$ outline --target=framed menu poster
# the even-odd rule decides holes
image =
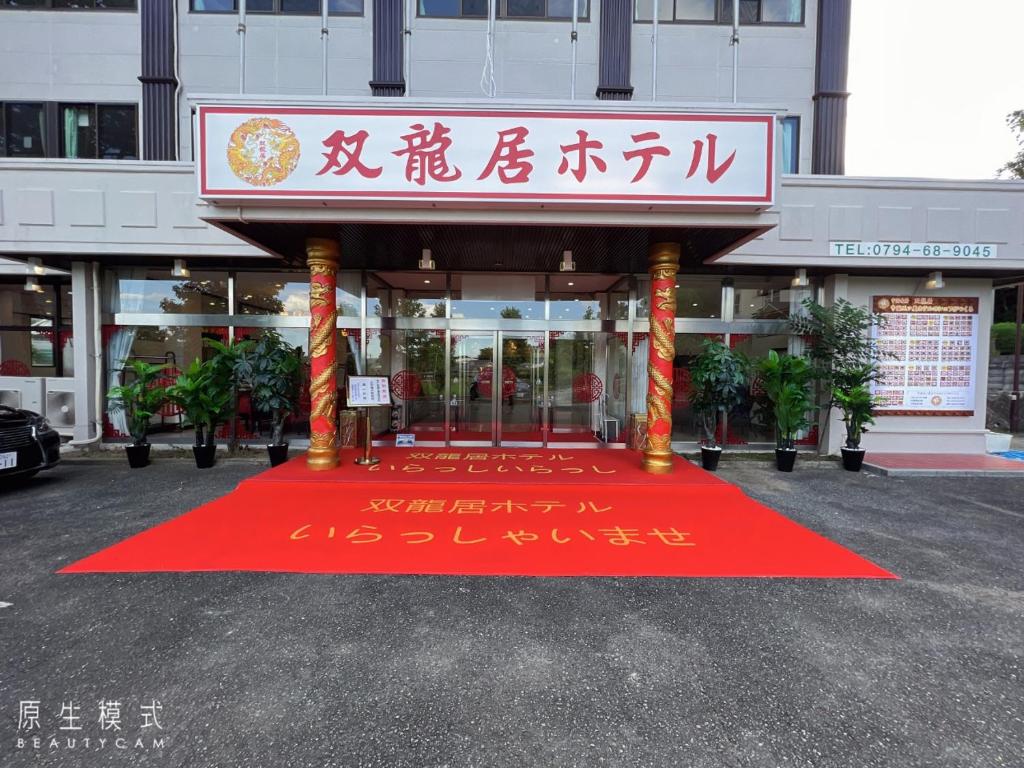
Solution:
[[[885,323],[872,329],[880,352],[880,377],[871,384],[878,415],[943,416],[970,416],[974,414],[979,302],[978,297],[910,296],[874,296],[872,310],[883,317]]]
[[[391,405],[391,400],[388,376],[349,376],[347,380],[348,384],[347,395],[347,406],[352,407],[357,407]]]

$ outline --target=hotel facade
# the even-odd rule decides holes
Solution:
[[[0,399],[40,411],[77,442],[125,440],[119,417],[105,413],[105,394],[133,358],[168,365],[168,377],[204,354],[204,339],[250,338],[272,328],[312,357],[311,391],[288,426],[293,441],[331,452],[335,427],[329,400],[344,403],[347,375],[388,376],[394,405],[372,410],[374,439],[391,444],[400,433],[432,446],[625,446],[647,420],[649,392],[673,418],[647,436],[665,450],[694,448],[699,424],[688,399],[689,365],[708,337],[753,357],[803,349],[786,320],[808,297],[829,305],[842,298],[886,315],[880,418],[863,443],[870,452],[984,452],[994,288],[1024,276],[1024,185],[1014,182],[847,177],[843,166],[851,0],[739,0],[739,25],[727,0],[473,0],[0,0],[0,255],[15,262],[0,277]],[[728,446],[770,447],[774,437],[759,416],[755,381],[745,405],[728,413],[723,436]],[[223,436],[264,443],[268,420],[240,393],[237,418]],[[188,442],[182,415],[169,406],[154,420],[152,441]],[[843,429],[833,416],[804,436],[805,445],[836,453]]]

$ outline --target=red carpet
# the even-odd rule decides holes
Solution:
[[[494,472],[481,481],[460,471],[436,477],[427,470],[451,465],[463,459],[423,458],[424,472],[403,475],[398,469],[372,474],[347,462],[337,472],[307,473],[299,460],[246,480],[230,494],[126,540],[63,569],[62,573],[185,571],[261,571],[319,573],[587,576],[851,577],[895,578],[892,574],[748,498],[737,488],[684,462],[667,478],[651,477],[637,468],[638,454],[625,451],[516,451],[539,459],[496,457],[513,452],[488,449],[489,458],[478,463]],[[612,481],[606,475],[498,475],[497,467],[546,464],[615,469]],[[380,449],[389,467],[413,459],[411,449]],[[567,463],[548,457],[569,456]]]

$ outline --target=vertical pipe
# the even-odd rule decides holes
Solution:
[[[733,19],[731,45],[733,50],[732,83],[732,102],[737,104],[738,94],[738,78],[739,56],[739,0],[733,0]]]
[[[578,28],[578,18],[579,0],[573,0],[573,10],[571,36],[571,72],[570,95],[570,100],[575,100],[576,88],[577,60]]]
[[[658,58],[657,54],[659,9],[660,4],[660,0],[653,0],[652,25],[652,62],[651,66],[652,86],[652,101],[657,101],[657,70]]]
[[[246,0],[238,0],[238,21],[237,32],[239,35],[239,93],[244,95],[245,89],[245,71],[246,53],[245,49],[246,35]]]
[[[328,24],[329,20],[329,0],[321,0],[321,36],[322,58],[322,94],[326,96],[328,92],[328,52],[329,30]]]
[[[1022,343],[1022,325],[1024,325],[1024,282],[1017,285],[1016,309],[1016,322],[1013,367],[1013,389],[1014,399],[1011,400],[1010,431],[1015,433],[1020,431],[1021,393],[1021,365]]]

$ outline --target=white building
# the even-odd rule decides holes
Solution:
[[[1024,186],[1018,183],[845,177],[843,166],[850,0],[740,0],[739,46],[733,45],[732,0],[659,0],[659,23],[650,22],[653,0],[581,0],[574,20],[571,0],[496,0],[490,20],[488,0],[327,0],[168,0],[0,0],[0,256],[71,274],[42,275],[39,292],[23,290],[25,275],[0,276],[0,399],[45,411],[79,441],[96,436],[106,389],[132,357],[182,366],[202,353],[202,338],[250,335],[271,327],[305,348],[309,324],[307,238],[338,242],[338,370],[388,375],[401,406],[375,423],[378,440],[412,431],[425,443],[460,445],[618,444],[625,441],[632,415],[645,411],[649,293],[647,255],[652,243],[681,244],[675,327],[673,445],[692,448],[698,429],[686,395],[687,365],[708,334],[754,356],[798,347],[784,320],[803,297],[918,310],[886,343],[894,352],[879,390],[888,405],[864,444],[869,450],[983,452],[993,282],[1024,274]],[[304,148],[300,162],[266,187],[231,166],[226,153],[231,117],[282,120]],[[499,191],[486,169],[502,119],[533,131],[536,172],[516,198]],[[450,127],[452,166],[418,184],[400,148],[416,123]],[[554,161],[574,156],[572,124],[607,131],[589,177],[573,181]],[[729,414],[728,442],[758,446],[773,439],[752,405]],[[654,132],[671,154],[652,154],[643,192],[632,196],[629,177],[645,160],[621,152],[655,146]],[[345,166],[359,121],[372,128],[363,157],[376,179]],[[243,396],[234,436],[257,440],[262,420]],[[154,425],[154,439],[182,440],[180,416],[169,408]],[[824,448],[836,451],[842,431],[832,428]],[[328,138],[343,129],[347,142],[332,149]],[[207,123],[196,121],[195,106],[209,107]],[[116,423],[100,429],[116,440]],[[197,161],[211,175],[197,180]],[[200,147],[197,128],[211,133]]]

